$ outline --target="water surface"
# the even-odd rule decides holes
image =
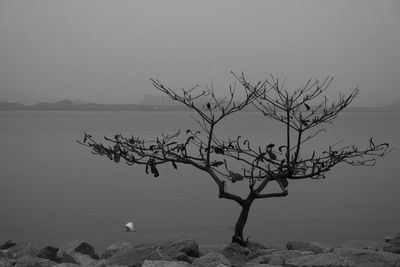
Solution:
[[[233,201],[218,199],[216,187],[211,178],[190,167],[180,167],[177,172],[170,166],[161,169],[161,175],[157,178],[147,175],[142,167],[131,167],[124,164],[116,164],[103,157],[91,155],[88,149],[79,145],[76,141],[86,131],[99,138],[105,135],[113,136],[118,133],[131,134],[147,137],[180,129],[184,130],[197,126],[190,116],[195,115],[188,112],[0,112],[0,214],[0,243],[10,239],[17,241],[29,241],[38,246],[53,245],[59,246],[72,239],[84,239],[100,250],[115,241],[126,240],[136,243],[182,237],[193,238],[204,244],[229,242],[239,209]],[[400,160],[399,150],[395,150],[374,167],[352,167],[341,165],[328,174],[325,180],[308,180],[292,182],[289,187],[289,196],[285,198],[260,200],[253,205],[245,233],[250,239],[264,243],[282,244],[291,239],[313,240],[335,244],[350,239],[364,239],[380,241],[387,235],[399,232],[400,216],[400,178],[397,171]],[[400,148],[400,113],[348,112],[341,115],[335,125],[328,127],[329,133],[318,137],[305,150],[322,149],[341,140],[346,144],[368,144],[368,139],[372,136],[395,147]],[[243,113],[226,122],[217,130],[224,136],[245,136],[257,143],[280,142],[283,128],[255,113]],[[138,233],[124,233],[121,226],[131,219],[135,222]]]

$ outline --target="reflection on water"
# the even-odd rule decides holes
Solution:
[[[154,136],[159,133],[198,127],[187,112],[158,113],[154,112],[0,112],[0,167],[1,172],[0,203],[1,220],[0,235],[4,240],[29,241],[39,246],[50,245],[60,245],[72,239],[85,239],[100,249],[118,240],[126,240],[135,243],[181,237],[193,238],[202,243],[227,243],[231,238],[233,225],[239,210],[235,202],[217,199],[217,190],[211,179],[199,171],[188,167],[180,167],[177,172],[170,166],[161,169],[161,175],[157,178],[146,175],[142,167],[131,167],[91,155],[89,151],[76,143],[75,139],[81,138],[85,131],[97,137],[119,133],[132,134],[145,137]],[[285,198],[260,200],[253,206],[245,233],[253,240],[265,243],[283,244],[290,239],[305,239],[323,242],[336,243],[349,239],[367,239],[381,241],[383,237],[397,232],[400,219],[400,182],[396,168],[400,158],[400,153],[396,150],[372,168],[356,168],[342,165],[331,172],[324,181],[293,181],[289,187],[289,196]],[[334,126],[328,126],[328,134],[316,138],[305,151],[313,149],[322,149],[340,140],[345,144],[367,144],[367,140],[373,136],[396,147],[400,147],[400,134],[399,113],[366,113],[343,113]],[[257,144],[274,142],[279,143],[282,137],[280,125],[272,122],[255,113],[244,113],[221,125],[218,130],[222,135],[233,137],[240,135],[248,138]],[[128,221],[134,221],[139,232],[131,233],[124,232],[122,227]],[[240,185],[232,190],[241,190]]]

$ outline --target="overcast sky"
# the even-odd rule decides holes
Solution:
[[[287,79],[289,87],[297,87],[311,77],[321,79],[328,74],[335,77],[329,96],[338,96],[338,90],[345,93],[359,85],[361,92],[355,104],[376,106],[400,102],[400,1],[364,0],[307,1],[205,0],[200,1],[180,0],[139,1],[71,0],[0,0],[0,101],[15,101],[28,104],[44,101],[55,101],[67,99],[101,103],[138,103],[145,94],[157,94],[148,79],[157,77],[172,87],[183,88],[199,83],[203,85],[213,81],[216,90],[226,90],[228,84],[233,81],[229,71],[244,72],[251,81],[261,80],[271,73]]]

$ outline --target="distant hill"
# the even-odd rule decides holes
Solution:
[[[390,105],[383,106],[378,109],[381,111],[400,111],[400,101],[399,103],[395,103]]]
[[[85,103],[75,103],[69,100],[64,100],[53,103],[42,102],[32,105],[24,105],[17,103],[8,103],[0,102],[0,110],[15,110],[48,111],[156,111],[181,110],[185,110],[185,107],[175,106],[151,106],[132,104],[113,104],[109,105],[105,104]]]
[[[379,111],[375,108],[363,106],[356,107],[358,106],[356,106],[352,107],[354,106],[350,106],[346,108],[345,108],[344,112],[374,112]]]
[[[18,103],[10,103],[0,102],[0,110],[23,110],[27,107],[26,106]]]
[[[112,104],[110,105],[106,104],[84,103],[78,103],[68,100],[63,100],[53,103],[43,102],[32,105],[24,105],[17,103],[0,102],[0,110],[15,110],[48,111],[118,111],[186,111],[189,109],[182,105],[156,105],[122,104]],[[395,112],[400,112],[400,103],[393,104],[375,108],[369,107],[349,107],[344,110],[346,112],[388,112],[386,111]],[[255,108],[250,108],[246,111],[255,111]]]
[[[400,112],[400,102],[392,104],[378,107],[372,108],[374,107],[353,107],[351,106],[345,109],[345,111],[354,112]]]

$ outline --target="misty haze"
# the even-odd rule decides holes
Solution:
[[[0,179],[0,264],[16,264],[25,256],[48,260],[55,264],[65,262],[65,258],[44,256],[43,248],[49,245],[65,251],[81,266],[92,266],[103,262],[128,266],[140,266],[148,255],[134,263],[122,261],[118,253],[138,253],[133,247],[141,244],[150,249],[155,242],[166,254],[157,259],[175,261],[179,259],[192,263],[211,251],[221,252],[231,266],[240,266],[268,252],[257,250],[255,242],[285,254],[288,250],[303,251],[295,257],[305,257],[310,248],[294,248],[289,241],[300,240],[328,246],[333,255],[355,264],[354,252],[381,256],[378,266],[395,266],[400,260],[400,183],[398,169],[400,140],[400,4],[396,1],[227,1],[60,1],[56,0],[22,1],[2,0],[0,4]],[[171,255],[172,240],[200,244],[199,254]],[[96,255],[71,250],[73,240],[85,240],[96,250]],[[350,240],[365,240],[348,254],[336,248]],[[293,259],[269,257],[267,263],[301,267]],[[239,217],[247,203],[253,204],[241,230]],[[229,249],[251,252],[236,259],[230,254]],[[126,240],[125,247],[107,251],[105,247]],[[81,253],[91,255],[90,260],[81,258]],[[264,180],[269,187],[262,193]]]

